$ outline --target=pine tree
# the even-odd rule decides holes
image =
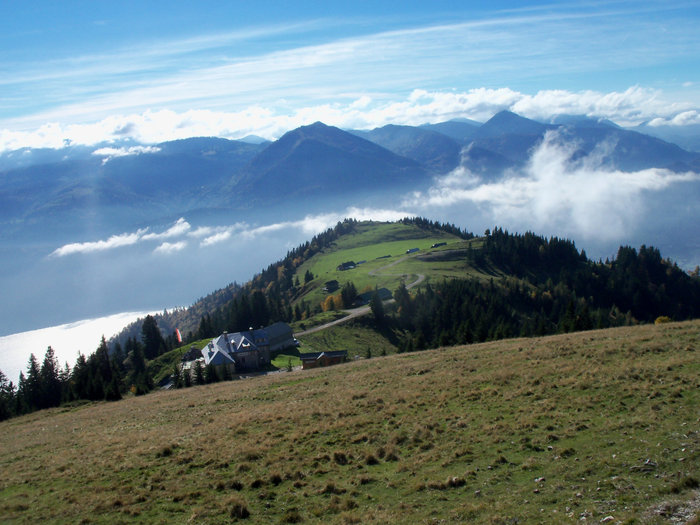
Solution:
[[[104,334],[94,355],[96,370],[97,373],[101,378],[104,384],[109,384],[112,380],[113,373],[112,372],[112,367],[107,344]]]
[[[171,375],[173,388],[179,389],[183,387],[183,380],[180,368],[176,362],[173,366],[173,372]]]
[[[165,342],[153,316],[147,315],[143,322],[141,332],[142,341],[144,345],[144,354],[146,358],[150,360],[155,358],[165,352],[166,348]]]
[[[201,362],[199,359],[194,362],[194,384],[201,385],[205,384],[204,372],[202,366]]]
[[[204,383],[209,384],[217,382],[220,380],[216,369],[213,364],[209,363],[205,368],[204,373]]]
[[[5,374],[0,369],[0,422],[13,416],[15,412],[15,396],[14,387]]]
[[[40,372],[40,380],[41,386],[40,399],[40,408],[44,408],[58,406],[61,402],[61,383],[59,366],[53,350],[50,345],[46,351]]]
[[[17,390],[15,397],[15,402],[14,413],[19,415],[29,412],[26,402],[27,382],[23,372],[20,371]]]
[[[115,373],[109,382],[104,389],[104,399],[107,401],[117,401],[122,399],[119,382]]]
[[[341,297],[344,308],[348,308],[352,306],[356,299],[358,294],[355,286],[353,282],[351,280],[345,284],[341,290]]]
[[[88,399],[88,390],[89,376],[87,362],[83,354],[79,353],[71,375],[72,393],[72,399]]]
[[[59,378],[61,385],[61,403],[68,402],[72,400],[71,382],[71,369],[67,361],[64,367],[59,374]]]
[[[139,395],[145,394],[153,388],[152,380],[148,374],[146,364],[143,346],[134,340],[131,352],[129,356],[129,360],[132,366],[132,370],[127,383],[131,385],[131,389],[134,394]]]
[[[375,291],[370,301],[370,308],[374,317],[377,322],[381,324],[384,320],[384,316],[385,316],[383,304],[378,292],[379,291]]]
[[[27,411],[30,412],[37,410],[41,407],[41,384],[40,369],[37,360],[33,353],[31,353],[27,369],[27,375],[22,394]]]

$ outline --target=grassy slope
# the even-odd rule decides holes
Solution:
[[[432,243],[447,242],[447,246],[440,247],[439,250],[465,246],[465,242],[453,235],[441,232],[428,232],[415,226],[398,223],[373,223],[365,222],[357,225],[355,232],[341,237],[333,247],[317,254],[298,268],[296,274],[303,283],[305,271],[310,270],[316,278],[308,285],[303,299],[313,304],[321,303],[326,295],[322,290],[324,283],[331,280],[338,280],[341,287],[350,280],[354,283],[358,291],[362,291],[365,287],[385,287],[392,291],[396,289],[402,279],[401,274],[408,273],[407,283],[415,280],[416,273],[423,273],[429,278],[452,274],[456,272],[463,277],[469,269],[461,262],[418,265],[423,272],[418,272],[415,267],[403,267],[407,262],[370,276],[370,272],[377,271],[403,257],[408,249],[419,248],[422,254],[429,250]],[[337,266],[346,261],[363,261],[367,262],[352,270],[342,271],[336,270]],[[390,258],[377,259],[390,254]],[[474,246],[481,241],[473,240]]]
[[[353,320],[345,324],[337,325],[315,333],[298,337],[302,344],[299,349],[302,352],[313,352],[346,350],[350,358],[356,356],[365,357],[369,351],[372,356],[395,353],[397,341],[395,335],[386,330],[381,331],[377,329],[371,317]]]
[[[275,374],[266,377],[158,393],[117,402],[48,410],[0,423],[0,514],[5,522],[74,522],[228,523],[243,505],[250,513],[249,522],[367,523],[474,522],[578,522],[582,515],[595,524],[608,515],[621,522],[645,515],[661,501],[690,499],[700,473],[700,436],[698,429],[700,398],[699,321],[561,335],[538,339],[520,339],[363,360],[331,368]],[[648,514],[648,522],[664,521]]]
[[[166,378],[172,375],[175,364],[180,365],[182,356],[193,346],[201,350],[205,346],[212,340],[206,339],[193,342],[174,349],[159,356],[148,363],[149,372],[152,376],[156,385]]]

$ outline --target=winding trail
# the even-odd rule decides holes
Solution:
[[[322,325],[316,326],[307,330],[293,334],[296,336],[302,336],[314,333],[345,322],[355,318],[368,315],[371,311],[370,306],[362,306],[357,308],[345,310],[349,315]],[[407,255],[398,259],[387,265],[367,273],[371,276],[383,275],[390,276],[403,276],[407,278],[412,274],[397,274],[385,273],[382,271],[392,267],[415,255]],[[405,286],[407,290],[419,285],[427,278],[424,274],[414,274],[417,276],[416,280]],[[383,302],[384,305],[391,304],[396,301],[392,298]]]

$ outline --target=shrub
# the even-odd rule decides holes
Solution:
[[[654,322],[655,325],[666,323],[668,323],[672,321],[670,317],[666,316],[660,316],[656,318]]]
[[[346,492],[345,489],[338,487],[332,482],[328,482],[324,488],[321,492],[323,494],[333,494],[337,495],[342,494]]]
[[[245,519],[249,517],[250,513],[247,507],[247,504],[245,500],[241,498],[236,496],[231,498],[228,503],[230,516],[234,519]]]
[[[282,481],[282,476],[278,473],[274,473],[270,475],[270,483],[271,483],[276,486],[280,484]]]
[[[348,458],[346,454],[342,452],[334,452],[333,457],[334,461],[339,465],[347,465],[348,463]]]
[[[296,508],[292,508],[287,510],[284,514],[282,518],[282,523],[299,523],[303,521],[302,517]]]
[[[365,463],[368,465],[376,465],[380,462],[379,461],[372,453],[366,455],[365,459]]]

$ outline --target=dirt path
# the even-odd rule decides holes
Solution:
[[[297,332],[295,336],[302,336],[314,333],[345,322],[355,318],[368,315],[371,311],[370,306],[362,306],[357,308],[345,310],[349,315],[322,325],[317,326],[301,332]],[[396,265],[410,257],[416,257],[414,255],[410,256],[405,256],[398,259],[387,265],[367,273],[371,276],[383,275],[394,276],[403,276],[407,278],[412,274],[389,274],[382,272]],[[408,290],[422,283],[427,277],[422,274],[414,274],[417,276],[416,280],[405,286]],[[395,301],[393,298],[383,302],[384,305],[391,304]]]

